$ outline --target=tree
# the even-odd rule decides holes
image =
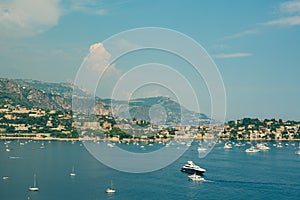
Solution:
[[[235,127],[235,121],[228,121],[228,125],[231,127]]]
[[[9,126],[6,128],[6,132],[9,133],[15,133],[15,127],[11,126]]]
[[[275,135],[276,134],[272,133],[270,134],[269,135],[270,139],[274,140],[275,139]]]

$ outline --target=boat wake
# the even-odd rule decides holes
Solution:
[[[20,157],[10,156],[9,159],[22,159],[22,157]]]
[[[205,179],[205,181],[203,182],[214,183],[215,181]]]
[[[241,185],[263,185],[277,187],[282,187],[282,183],[266,182],[259,182],[247,181],[243,181],[227,180],[217,180],[211,181],[205,180],[205,182],[208,182],[223,183],[240,184]],[[290,183],[292,184],[285,184],[286,186],[295,187],[299,188],[300,184],[296,184]]]

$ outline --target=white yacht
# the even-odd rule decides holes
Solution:
[[[283,148],[283,147],[282,143],[278,143],[277,146],[277,148]]]
[[[206,172],[206,170],[193,163],[193,161],[188,161],[187,164],[184,165],[181,169],[182,172],[185,172],[189,174],[196,174],[200,175]]]
[[[199,175],[195,174],[188,176],[189,178],[190,179],[194,181],[201,182],[205,181],[205,179]]]
[[[227,142],[226,142],[224,146],[224,149],[232,149],[232,144],[231,144]]]
[[[260,151],[260,150],[256,148],[253,146],[251,146],[251,147],[245,150],[245,152],[250,153],[256,153]]]
[[[29,187],[29,191],[38,191],[39,189],[36,185],[36,176],[34,173],[34,183],[32,187]]]
[[[238,147],[244,146],[246,145],[240,142],[238,143],[236,143],[235,146]]]
[[[269,147],[262,143],[260,143],[256,145],[258,149],[263,150],[261,151],[266,151],[270,150],[270,147]]]

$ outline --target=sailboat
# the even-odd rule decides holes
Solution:
[[[110,187],[106,189],[106,193],[115,193],[116,191],[117,190],[113,189],[112,182],[111,180],[111,186]]]
[[[38,191],[39,189],[36,185],[36,174],[34,174],[34,183],[33,187],[29,187],[29,191]]]
[[[70,174],[70,176],[74,177],[75,175],[76,177],[76,174],[74,170],[74,166],[73,165],[72,170]]]
[[[300,145],[299,143],[298,151],[295,152],[296,155],[300,155]]]

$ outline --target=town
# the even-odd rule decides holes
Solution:
[[[39,108],[27,108],[20,105],[0,104],[0,138],[18,138],[47,139],[96,139],[104,139],[115,141],[129,141],[134,140],[156,142],[169,140],[177,137],[194,137],[197,139],[211,139],[215,138],[227,140],[293,140],[300,139],[300,122],[291,120],[273,119],[256,119],[246,118],[234,121],[228,121],[225,125],[204,123],[196,126],[162,125],[152,125],[148,122],[144,120],[132,119],[114,119],[108,112],[104,115],[97,115],[97,120],[92,121],[88,121],[83,117],[85,121],[74,120],[80,118],[70,110],[47,110]]]

